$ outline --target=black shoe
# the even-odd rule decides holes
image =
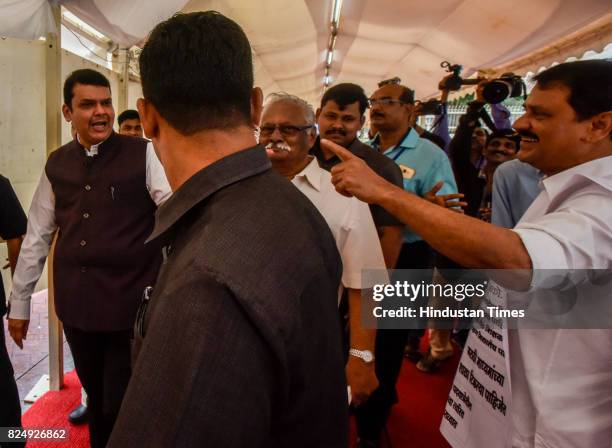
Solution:
[[[404,355],[405,357],[415,364],[419,362],[423,356],[421,352],[419,350],[417,345],[417,347],[411,346],[409,343],[405,348]]]
[[[435,373],[440,367],[448,358],[440,359],[433,358],[431,354],[429,354],[422,358],[416,365],[417,369],[425,373]]]
[[[68,417],[69,422],[73,424],[78,425],[85,423],[88,419],[88,410],[87,406],[81,404],[70,413]]]

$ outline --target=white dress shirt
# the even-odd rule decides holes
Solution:
[[[362,280],[362,270],[368,269],[385,270],[385,264],[378,236],[370,210],[367,204],[353,197],[349,198],[338,193],[331,182],[331,174],[318,165],[315,157],[305,168],[293,178],[292,182],[316,207],[329,225],[336,242],[343,263],[342,286],[353,289],[367,289],[375,286],[369,280],[374,280],[377,276],[367,276],[369,281]],[[387,282],[389,278],[374,282],[381,283]]]
[[[512,413],[514,428],[513,447],[567,448],[571,447],[612,448],[612,329],[569,330],[565,329],[510,331],[509,340],[512,389]],[[514,229],[522,240],[530,256],[534,269],[612,269],[612,155],[582,164],[542,180],[543,190]],[[533,281],[536,285],[541,278],[536,271]]]
[[[43,270],[57,226],[55,218],[55,198],[51,184],[44,169],[33,197],[28,216],[27,232],[20,251],[17,265],[12,281],[12,288],[9,300],[10,304],[10,310],[9,317],[15,319],[29,319],[31,296]],[[146,186],[152,199],[159,207],[172,193],[171,189],[162,166],[154,151],[153,144],[149,141],[146,151]],[[87,155],[92,157],[98,153],[99,144],[85,150]]]

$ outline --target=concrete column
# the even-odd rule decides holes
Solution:
[[[118,103],[115,110],[117,115],[119,114],[128,108],[129,100],[128,96],[129,94],[129,67],[130,55],[128,49],[119,49],[117,52],[117,56],[113,55],[113,69],[119,73],[119,82]]]
[[[61,34],[60,30],[61,12],[59,5],[51,3],[57,28],[54,33],[49,33],[46,37],[45,66],[46,70],[46,151],[48,155],[61,145],[61,116],[62,94],[61,63]],[[53,246],[48,259],[48,313],[49,335],[49,384],[50,390],[60,390],[63,386],[63,327],[56,314],[54,305],[53,270]]]

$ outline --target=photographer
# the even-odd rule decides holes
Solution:
[[[485,112],[484,107],[486,103],[482,95],[482,86],[487,82],[483,79],[478,86],[476,92],[476,100],[469,103],[466,113],[460,119],[453,138],[449,145],[449,155],[460,193],[464,193],[467,204],[465,211],[467,215],[477,217],[486,182],[479,174],[484,162],[483,152],[488,134],[486,130],[480,126],[479,122]],[[444,91],[448,91],[446,81],[455,75],[450,75],[441,80],[439,88]]]

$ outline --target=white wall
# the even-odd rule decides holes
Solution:
[[[6,38],[0,38],[0,174],[9,178],[27,214],[33,194],[43,171],[46,159],[45,82],[45,41],[29,41]],[[100,71],[110,80],[113,103],[118,104],[118,74],[100,65],[91,62],[62,49],[62,82],[74,70],[82,68],[90,68]],[[129,108],[135,108],[136,99],[142,95],[140,85],[130,81],[128,99]],[[62,142],[65,143],[71,140],[70,124],[62,120]],[[9,271],[5,270],[2,274],[6,291],[10,289]],[[47,275],[45,270],[36,290],[46,289]],[[6,258],[6,244],[0,244],[0,267]],[[57,86],[61,93],[63,86]]]
[[[128,108],[137,110],[136,103],[138,99],[143,97],[141,84],[138,82],[130,81],[128,87]],[[118,114],[121,111],[117,111]]]

